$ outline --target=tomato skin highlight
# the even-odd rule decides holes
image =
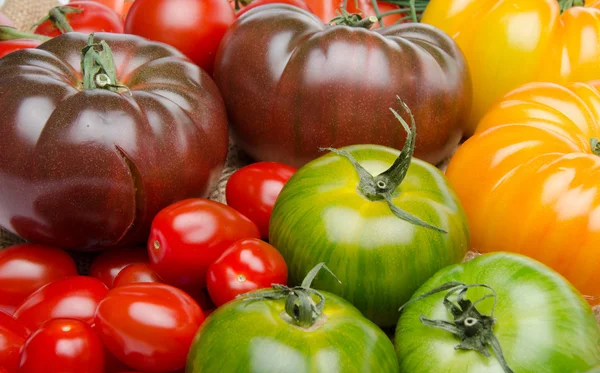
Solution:
[[[207,276],[207,285],[210,296],[216,306],[220,306],[236,298],[238,295],[263,288],[269,288],[274,284],[287,285],[287,264],[277,249],[263,241],[256,239],[245,239],[236,242],[224,252],[222,256],[210,266]]]
[[[184,368],[188,351],[196,332],[204,320],[203,312],[193,299],[182,291],[166,284],[148,283],[138,283],[115,288],[99,303],[95,318],[96,330],[106,347],[120,360],[132,368],[149,373],[162,373]]]
[[[591,308],[573,286],[557,273],[540,263],[524,256],[508,253],[494,253],[480,256],[471,261],[447,267],[436,273],[414,294],[414,298],[444,284],[454,281],[470,284],[484,284],[494,289],[497,295],[497,302],[493,316],[496,320],[493,331],[499,342],[508,365],[516,373],[548,373],[581,372],[600,363],[600,329]],[[452,315],[443,305],[444,291],[407,305],[402,312],[396,328],[395,343],[401,372],[417,372],[430,373],[439,372],[458,373],[503,372],[494,355],[486,357],[475,351],[458,351],[453,348],[462,341],[451,333],[423,325],[419,319],[422,315],[430,319],[452,321]],[[473,302],[492,292],[486,289],[472,288],[465,294],[467,299]],[[490,298],[477,304],[475,309],[485,315],[490,315],[494,300]]]
[[[227,183],[226,188],[226,192],[227,204],[235,209],[247,217],[257,225],[261,233],[263,239],[268,240],[268,232],[270,219],[274,204],[282,188],[292,175],[296,172],[296,168],[276,162],[257,162],[241,168],[232,174]]]
[[[8,373],[16,373],[19,364],[20,356],[20,350],[29,335],[29,333],[23,325],[9,314],[0,311],[0,368],[5,368]]]
[[[151,268],[149,264],[133,264],[129,265],[122,269],[114,280],[113,287],[117,287],[136,283],[155,282],[162,282],[156,273]]]
[[[74,1],[67,4],[67,7],[75,8],[81,10],[81,13],[67,13],[65,17],[75,32],[89,33],[100,32],[123,33],[124,29],[123,23],[121,17],[112,9],[100,3],[92,1]],[[37,26],[34,32],[37,34],[53,37],[63,34],[51,21],[48,20]]]
[[[45,323],[29,336],[23,347],[18,373],[104,373],[105,363],[104,349],[100,340],[90,326],[78,320],[70,319],[54,319]]]
[[[200,288],[205,287],[208,268],[232,243],[245,238],[260,238],[260,232],[254,223],[231,207],[220,203],[205,199],[190,199],[181,201],[169,206],[158,213],[153,220],[150,235],[148,241],[148,252],[152,268],[164,282],[182,288],[196,287]]]
[[[30,295],[43,286],[60,279],[72,276],[77,276],[77,269],[74,261],[67,253],[57,248],[33,244],[20,244],[0,250],[0,310],[9,314],[13,314],[18,306]]]
[[[92,326],[94,319],[94,315],[99,302],[104,298],[108,291],[107,287],[100,281],[94,278],[82,276],[74,276],[58,280],[48,284],[39,289],[26,298],[19,306],[15,312],[14,317],[31,330],[34,330],[41,326],[46,321],[59,318],[70,318],[80,320]]]
[[[96,278],[102,281],[109,289],[113,287],[114,280],[122,269],[132,264],[145,263],[150,263],[146,249],[142,247],[133,247],[116,250],[109,250],[98,255],[93,261],[89,271],[89,276]]]

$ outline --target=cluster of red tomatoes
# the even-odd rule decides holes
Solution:
[[[165,208],[154,219],[147,249],[139,247],[104,252],[95,258],[89,269],[89,276],[79,276],[73,259],[64,250],[35,244],[21,244],[0,251],[0,373],[51,373],[70,372],[105,373],[129,372],[133,369],[144,372],[173,372],[183,369],[192,340],[203,321],[215,308],[243,293],[277,284],[287,284],[287,265],[278,250],[259,238],[268,239],[268,223],[275,200],[285,183],[295,171],[293,167],[271,162],[261,162],[239,169],[231,178],[226,188],[229,206],[205,199],[188,199]]]

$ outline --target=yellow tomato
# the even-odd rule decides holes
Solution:
[[[449,164],[447,175],[460,198],[469,219],[472,247],[480,252],[509,251],[524,254],[545,263],[565,276],[594,304],[600,304],[600,146],[592,147],[600,136],[600,80],[593,83],[570,83],[566,85],[551,83],[530,83],[509,93],[496,103],[481,121],[476,133],[461,146]]]
[[[585,7],[577,6],[568,9],[561,14],[561,8],[565,3],[578,4],[577,0],[554,0],[431,0],[423,15],[422,22],[436,26],[454,38],[464,52],[471,71],[473,83],[473,105],[468,125],[473,133],[479,121],[495,100],[514,88],[533,81],[546,81],[562,83],[600,79],[600,2],[589,0]]]

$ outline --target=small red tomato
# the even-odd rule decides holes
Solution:
[[[115,279],[112,287],[117,287],[136,283],[155,282],[162,282],[154,270],[147,264],[132,264],[122,269]]]
[[[196,333],[204,319],[203,311],[191,297],[180,290],[169,285],[156,283],[138,283],[112,289],[98,306],[95,319],[95,329],[106,347],[120,360],[132,368],[149,373],[156,373],[168,372],[183,368],[186,362],[187,354]]]
[[[149,262],[147,251],[145,248],[140,247],[110,250],[104,252],[94,259],[89,271],[89,276],[96,278],[102,281],[108,288],[112,288],[114,280],[121,270],[127,266],[132,264],[145,263]]]
[[[0,41],[0,58],[1,58],[10,53],[20,50],[30,48],[34,48],[42,44],[42,41],[30,39],[17,39],[15,40]]]
[[[206,283],[206,274],[210,265],[232,244],[240,239],[247,238],[259,238],[260,234],[256,225],[234,209],[226,205],[205,199],[187,199],[169,206],[158,213],[152,223],[148,244],[148,251],[152,267],[164,282],[183,288],[196,287],[204,287]]]
[[[6,369],[10,373],[16,373],[19,363],[19,352],[26,340],[29,334],[25,327],[19,322],[11,316],[3,312],[0,312],[0,366]]]
[[[93,1],[97,3],[99,3],[105,6],[106,6],[114,11],[118,14],[121,15],[123,11],[124,5],[124,0],[78,0],[81,1]]]
[[[251,9],[264,5],[268,4],[277,3],[281,3],[295,6],[299,8],[303,9],[312,13],[311,9],[308,6],[303,0],[256,0],[251,3],[239,11],[238,11],[236,15],[238,18],[244,14]]]
[[[0,250],[0,311],[13,314],[17,306],[28,296],[43,286],[58,279],[77,275],[77,268],[72,258],[65,252],[59,249],[46,246],[30,244],[21,244]]]
[[[232,174],[226,186],[226,197],[228,205],[236,209],[255,223],[259,228],[263,239],[267,240],[271,214],[276,200],[283,187],[296,171],[293,167],[284,164],[273,162],[259,162],[243,167]]]
[[[80,320],[90,325],[93,323],[95,311],[98,304],[104,297],[108,291],[107,287],[100,281],[94,278],[82,276],[75,276],[55,281],[41,288],[25,299],[15,312],[15,318],[21,322],[30,330],[34,330],[48,320],[59,318],[70,318]]]
[[[73,31],[84,33],[104,32],[119,33],[123,33],[124,29],[123,22],[120,16],[112,9],[102,4],[91,1],[73,1],[66,6],[53,8],[50,13],[50,18],[37,26],[34,32],[41,35],[45,35],[53,37],[58,36],[65,32],[69,32],[68,27],[71,27]],[[71,12],[72,8],[80,12]],[[57,17],[52,15],[57,13]],[[65,19],[67,24],[65,26]]]
[[[186,55],[195,63],[211,75],[217,50],[223,37],[230,26],[235,20],[235,13],[226,0],[145,0],[134,2],[125,21],[125,32],[168,44],[176,48]]]
[[[0,13],[0,25],[14,27],[14,23],[5,15],[1,12]]]
[[[207,281],[209,294],[215,305],[220,306],[234,299],[237,295],[263,288],[269,288],[273,284],[287,284],[288,269],[284,259],[277,249],[265,242],[257,239],[245,239],[236,242],[215,262],[211,265],[208,272]]]
[[[23,346],[18,373],[104,373],[105,363],[104,349],[100,340],[90,326],[78,320],[70,319],[54,319],[45,323],[30,336]]]

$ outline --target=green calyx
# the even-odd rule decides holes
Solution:
[[[254,301],[271,300],[286,299],[285,311],[293,324],[302,328],[308,329],[315,325],[321,318],[325,303],[325,298],[321,293],[311,288],[311,284],[319,272],[323,269],[327,271],[337,280],[341,283],[332,271],[323,263],[318,263],[307,275],[300,286],[291,288],[284,285],[276,284],[272,284],[272,289],[268,289],[239,295],[237,299],[244,299]],[[319,301],[315,302],[312,295],[317,297]]]
[[[45,22],[49,21],[62,33],[73,32],[73,30],[67,19],[67,14],[72,13],[82,13],[83,9],[76,8],[67,6],[59,6],[51,9],[47,16],[43,18],[32,27],[35,28]]]
[[[23,32],[16,29],[12,27],[6,26],[0,26],[0,41],[16,40],[21,39],[30,39],[39,40],[43,42],[50,40],[51,38],[46,36],[35,34]]]
[[[347,26],[352,27],[370,29],[378,21],[377,17],[373,16],[363,19],[360,14],[351,14],[344,8],[337,12],[338,16],[333,19],[329,22],[330,25]]]
[[[458,350],[468,350],[475,351],[487,357],[491,357],[490,347],[505,373],[514,373],[505,360],[500,344],[493,331],[496,320],[493,315],[497,300],[497,295],[494,289],[484,284],[476,284],[468,285],[458,282],[448,282],[408,302],[401,307],[400,312],[408,305],[442,291],[448,291],[443,299],[443,304],[453,317],[453,321],[439,320],[431,320],[421,314],[419,318],[423,325],[443,330],[454,334],[462,342],[454,348]],[[472,302],[465,298],[468,289],[477,287],[489,289],[492,293]],[[490,298],[495,299],[490,316],[482,314],[474,307],[479,303]],[[456,294],[456,302],[452,302],[449,298]]]
[[[91,34],[88,39],[88,45],[82,49],[82,56],[81,67],[83,74],[83,89],[104,89],[119,93],[123,90],[127,91],[131,94],[129,88],[118,83],[113,55],[109,46],[104,40],[97,43],[94,42],[94,34]]]
[[[410,128],[406,121],[394,110],[391,107],[390,110],[403,127],[407,133],[407,138],[401,153],[389,169],[378,175],[374,176],[361,166],[351,154],[344,150],[332,148],[328,148],[324,149],[332,152],[349,160],[354,167],[359,177],[358,191],[368,199],[373,202],[380,201],[385,201],[392,212],[399,218],[412,224],[434,230],[443,233],[447,233],[446,231],[421,220],[417,217],[408,213],[393,204],[393,194],[403,181],[407,173],[414,153],[416,134],[416,126],[414,117],[408,106],[398,97],[399,102],[411,119],[411,124]]]
[[[378,19],[380,20],[381,26],[383,26],[383,21],[384,17],[395,14],[405,14],[405,16],[398,20],[396,23],[402,23],[407,21],[418,22],[420,21],[423,13],[431,0],[382,0],[385,2],[396,5],[400,8],[398,9],[382,13],[379,12],[379,8],[377,4],[377,0],[371,0]]]
[[[591,139],[590,140],[590,144],[592,153],[598,156],[600,156],[600,143],[598,139],[597,138],[593,138]]]
[[[583,0],[558,0],[558,1],[560,8],[561,13],[562,13],[569,9],[573,7],[581,6],[585,6],[585,1]]]

